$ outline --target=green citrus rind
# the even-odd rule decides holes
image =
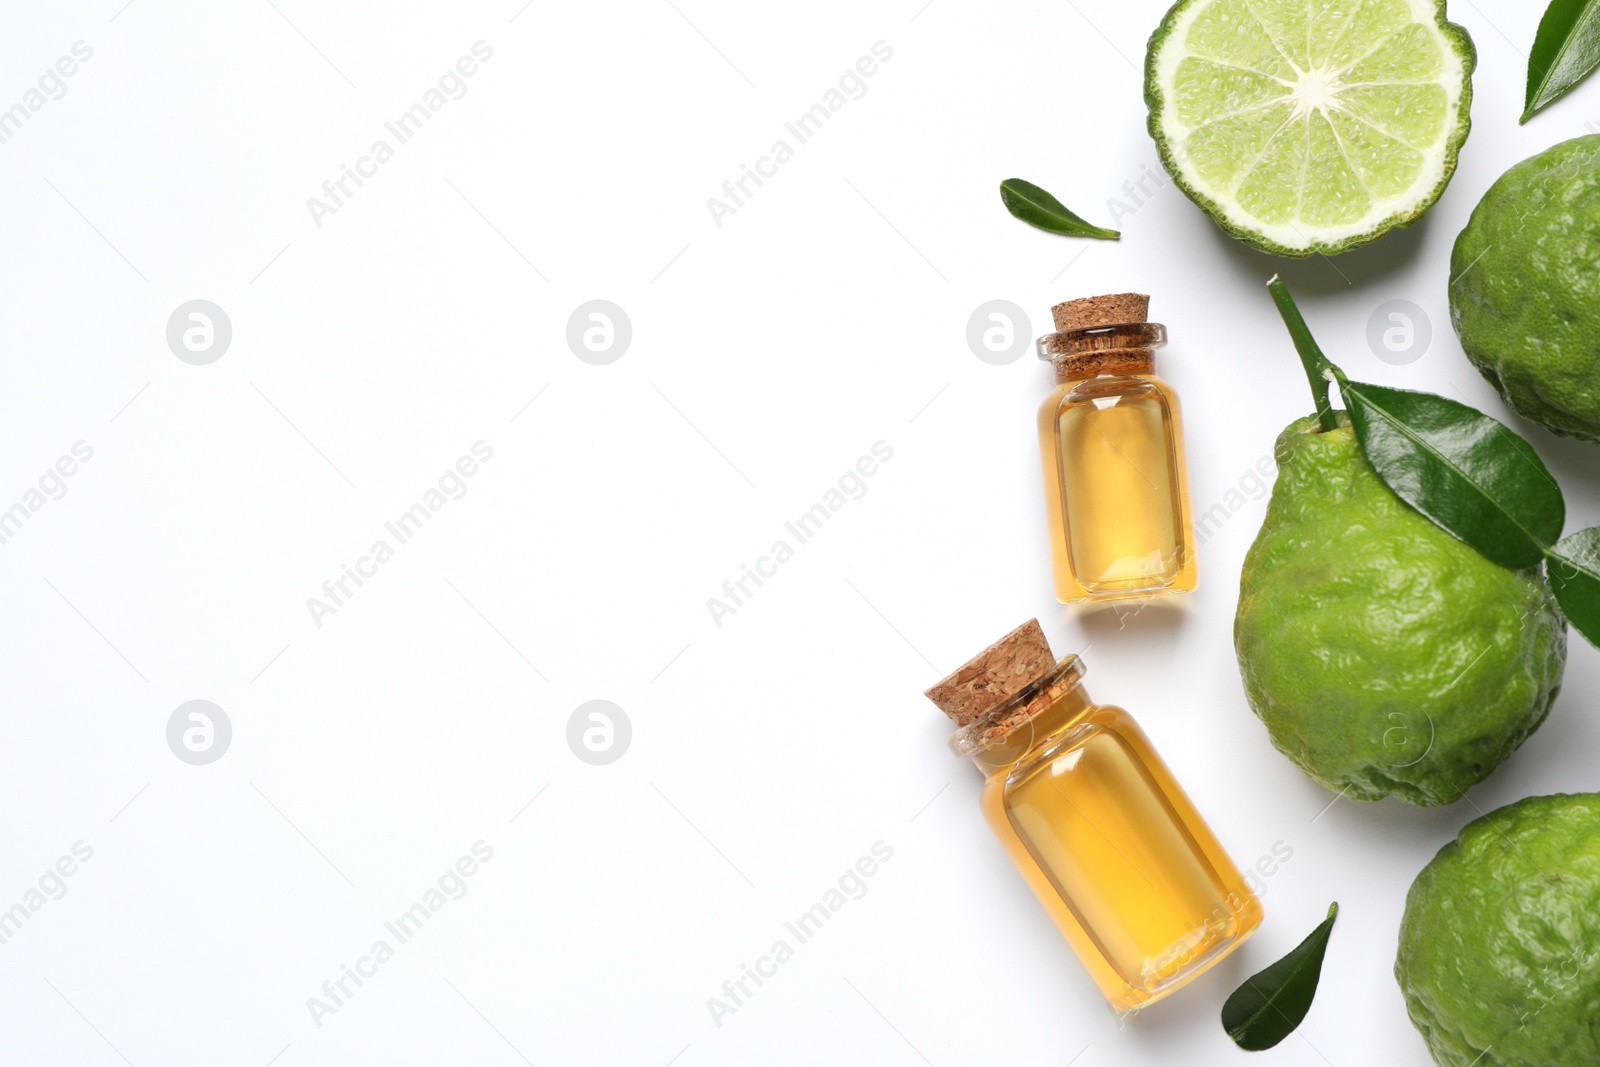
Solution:
[[[1600,223],[1600,136],[1589,135],[1560,143],[1508,169],[1485,194],[1456,241],[1452,255],[1449,300],[1452,322],[1467,357],[1513,410],[1556,434],[1600,444],[1600,317],[1595,280],[1600,274],[1600,251],[1592,237]]]
[[[1308,776],[1344,797],[1374,801],[1390,796],[1420,807],[1453,803],[1507,759],[1545,720],[1561,689],[1567,650],[1566,627],[1539,567],[1515,572],[1494,564],[1405,503],[1378,477],[1341,411],[1337,429],[1320,433],[1316,416],[1299,419],[1284,430],[1274,448],[1279,472],[1260,532],[1243,560],[1234,630],[1235,649],[1248,704],[1267,729],[1271,742]]]
[[[1394,970],[1410,1018],[1440,1067],[1572,1067],[1600,1063],[1600,886],[1600,793],[1533,796],[1493,811],[1469,823],[1417,876],[1407,894]]]
[[[1407,0],[1414,7],[1431,7],[1432,24],[1460,64],[1460,90],[1455,106],[1455,124],[1445,133],[1438,179],[1396,209],[1356,232],[1321,235],[1316,227],[1291,226],[1303,240],[1275,239],[1264,231],[1266,224],[1254,225],[1242,208],[1224,204],[1201,188],[1203,181],[1186,170],[1162,122],[1170,109],[1157,72],[1163,52],[1179,24],[1195,9],[1210,6],[1219,0],[1177,0],[1149,39],[1145,65],[1145,99],[1148,110],[1147,129],[1156,145],[1163,165],[1178,187],[1228,235],[1265,253],[1292,258],[1341,254],[1374,241],[1396,228],[1408,226],[1420,220],[1443,194],[1455,172],[1460,149],[1470,133],[1471,79],[1477,63],[1476,47],[1466,29],[1447,20],[1445,0]]]

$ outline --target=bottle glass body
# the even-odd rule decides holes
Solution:
[[[1081,664],[1068,656],[1031,697],[1048,705],[1005,738],[976,746],[959,740],[986,775],[981,804],[988,823],[1109,1001],[1118,1012],[1135,1009],[1165,996],[1204,972],[1238,946],[1259,924],[1262,913],[1258,899],[1133,719],[1120,708],[1093,704],[1079,683]]]
[[[1057,362],[1058,384],[1039,408],[1038,426],[1056,596],[1066,603],[1189,592],[1197,586],[1197,576],[1179,406],[1172,388],[1152,373],[1114,373],[1072,378],[1068,363]]]

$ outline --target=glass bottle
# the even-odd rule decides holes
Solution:
[[[1057,332],[1038,339],[1038,356],[1053,363],[1057,385],[1039,408],[1039,431],[1056,599],[1066,603],[1189,592],[1198,585],[1178,399],[1170,387],[1154,374],[1154,350],[1167,344],[1165,327],[1147,321],[1149,296],[1120,294],[1070,301],[1051,308]]]
[[[986,776],[980,803],[988,823],[1114,1009],[1126,1012],[1160,999],[1200,975],[1236,948],[1258,926],[1263,913],[1258,899],[1133,719],[1123,709],[1094,703],[1082,687],[1083,664],[1072,654],[1056,662],[1036,620],[1029,620],[926,693],[959,726],[949,741],[956,754],[970,757]]]

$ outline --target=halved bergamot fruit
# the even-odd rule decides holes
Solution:
[[[1191,199],[1234,237],[1271,254],[1299,257],[1347,251],[1421,218],[1447,186],[1468,131],[1475,49],[1466,31],[1446,19],[1444,0],[1179,0],[1149,41],[1145,87],[1150,129],[1166,168]]]

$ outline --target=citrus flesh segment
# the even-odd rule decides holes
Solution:
[[[1219,0],[1199,15],[1191,27],[1188,36],[1189,54],[1275,77],[1292,77],[1293,70],[1261,23],[1253,17],[1245,0]]]
[[[1444,135],[1449,107],[1445,92],[1437,85],[1413,85],[1391,84],[1352,87],[1344,93],[1342,101],[1348,116],[1424,152]]]
[[[1252,170],[1272,139],[1287,122],[1292,112],[1289,104],[1279,104],[1250,110],[1235,116],[1214,121],[1196,129],[1188,144],[1190,162],[1208,181],[1231,187]]]
[[[1255,217],[1273,225],[1292,220],[1298,211],[1301,180],[1306,161],[1307,138],[1304,126],[1289,122],[1278,130],[1254,166],[1238,186],[1238,201]]]
[[[1360,0],[1315,0],[1313,5],[1309,51],[1312,66],[1323,67],[1330,65],[1332,52],[1346,37],[1354,18],[1363,5]]]
[[[1348,84],[1422,82],[1437,80],[1444,66],[1442,53],[1434,33],[1426,27],[1414,23],[1392,37],[1377,49],[1342,72],[1341,79]]]
[[[1309,116],[1310,141],[1300,206],[1300,219],[1314,226],[1325,227],[1348,224],[1365,216],[1373,204],[1373,198],[1346,160],[1344,150],[1326,115],[1318,111]]]
[[[1231,234],[1266,251],[1294,256],[1345,251],[1419,218],[1435,201],[1452,175],[1467,130],[1475,52],[1465,31],[1445,20],[1443,0],[1179,0],[1152,38],[1145,77],[1151,127],[1164,163],[1187,194]]]
[[[1376,45],[1402,30],[1412,21],[1410,9],[1406,0],[1366,0],[1353,15],[1348,26],[1335,47],[1324,61],[1324,65],[1337,68],[1348,67],[1358,61]]]
[[[1345,115],[1332,115],[1330,121],[1350,163],[1364,187],[1375,197],[1395,195],[1410,187],[1420,172],[1423,164],[1422,154],[1402,141],[1389,136],[1374,126]]]

